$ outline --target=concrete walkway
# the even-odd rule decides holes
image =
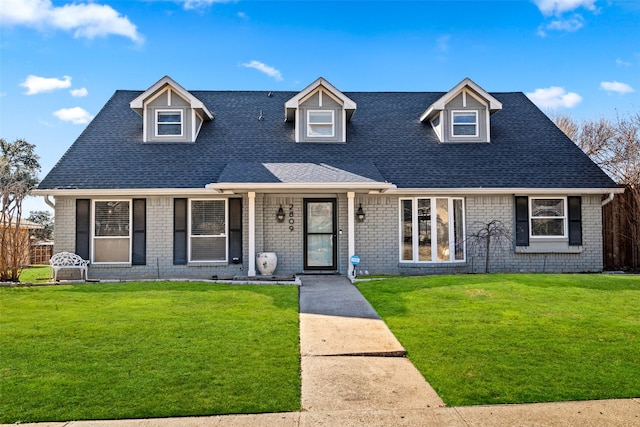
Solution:
[[[338,276],[303,276],[300,291],[300,341],[302,372],[302,411],[291,413],[129,420],[80,421],[28,424],[19,424],[28,427],[196,427],[223,426],[241,427],[258,426],[290,427],[322,426],[492,426],[601,426],[640,427],[640,399],[462,407],[446,407],[432,388],[405,356],[405,351],[397,340],[357,289],[347,278]]]

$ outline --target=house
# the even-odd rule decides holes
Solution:
[[[18,227],[16,228],[17,219],[14,217],[7,221],[6,219],[0,222],[0,240],[2,243],[1,258],[7,260],[9,265],[13,265],[13,260],[17,257],[19,266],[27,266],[31,264],[31,245],[30,230],[43,229],[42,225],[22,218]]]
[[[512,234],[512,246],[493,256],[495,271],[581,272],[602,270],[601,208],[604,197],[622,191],[522,93],[490,93],[466,78],[447,92],[343,92],[321,77],[299,92],[269,91],[188,91],[170,77],[164,77],[144,91],[118,90],[33,193],[55,199],[56,226],[55,251],[72,251],[90,260],[92,278],[201,278],[257,275],[256,254],[273,251],[278,257],[276,274],[311,272],[353,274],[352,254],[361,257],[357,270],[389,274],[433,274],[483,271],[483,255],[469,250],[466,236],[484,223],[498,219]]]

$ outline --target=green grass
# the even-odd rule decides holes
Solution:
[[[361,283],[357,285],[407,350],[410,359],[449,406],[640,397],[640,276],[588,275],[523,275],[471,275],[416,278],[400,278]]]
[[[23,269],[18,280],[22,283],[46,283],[51,281],[53,279],[49,279],[50,269],[48,265],[33,265],[33,266]]]
[[[297,288],[292,286],[232,286],[219,284],[159,282],[151,283],[65,285],[61,286],[0,288],[0,423],[66,420],[130,418],[291,411],[300,410],[300,377]]]

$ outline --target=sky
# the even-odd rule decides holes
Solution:
[[[40,179],[46,175],[117,89],[145,90],[167,74],[188,90],[232,90],[299,91],[321,76],[343,92],[366,91],[447,91],[467,76],[488,92],[523,92],[547,114],[564,113],[579,121],[640,112],[640,0],[396,1],[348,1],[100,0],[0,0],[0,138],[10,141],[21,138],[35,145],[42,169]],[[22,212],[49,209],[40,196],[26,199]]]

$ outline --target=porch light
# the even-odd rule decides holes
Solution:
[[[277,221],[281,223],[284,222],[285,216],[283,209],[281,204],[276,215]]]
[[[362,205],[360,202],[359,207],[356,213],[356,216],[359,222],[363,222],[365,218],[365,214],[362,207]]]

